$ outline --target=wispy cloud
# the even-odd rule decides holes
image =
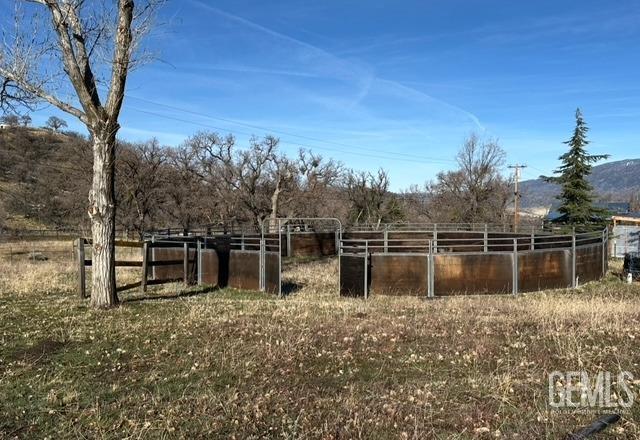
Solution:
[[[192,0],[194,4],[252,32],[258,32],[261,36],[260,43],[264,45],[264,40],[269,38],[273,39],[271,47],[281,59],[271,58],[274,64],[279,63],[287,65],[287,69],[258,66],[249,66],[233,65],[231,69],[238,72],[271,74],[340,80],[344,85],[350,85],[350,89],[336,88],[339,92],[343,90],[348,93],[348,97],[343,93],[327,93],[325,88],[321,91],[307,90],[306,95],[311,101],[322,104],[333,110],[340,109],[347,112],[359,112],[362,116],[368,113],[367,108],[368,102],[373,94],[379,100],[383,98],[389,100],[389,104],[398,104],[398,101],[412,101],[413,110],[419,102],[425,124],[449,124],[459,128],[485,130],[479,118],[471,112],[391,79],[378,77],[371,66],[353,59],[341,57],[324,49],[210,5],[198,0]],[[406,119],[407,114],[399,116]]]
[[[308,78],[318,78],[320,75],[310,72],[298,71],[292,70],[276,69],[262,68],[236,64],[199,64],[193,63],[178,66],[182,69],[203,71],[212,72],[216,71],[221,72],[243,73],[250,74],[265,75],[288,76]]]
[[[337,52],[339,56],[349,56],[384,53],[388,56],[396,51],[427,44],[436,47],[446,42],[455,47],[481,44],[495,46],[542,42],[547,45],[550,38],[583,37],[596,37],[603,34],[625,36],[637,35],[640,31],[638,24],[640,20],[640,8],[637,4],[631,7],[623,5],[619,6],[609,5],[596,14],[591,10],[585,12],[577,11],[570,13],[524,19],[520,18],[469,27],[463,27],[446,32],[430,33],[415,35],[383,35],[374,40],[352,45]],[[575,44],[591,45],[579,42]]]

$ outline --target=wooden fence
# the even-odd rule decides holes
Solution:
[[[140,281],[117,286],[116,290],[119,292],[139,288],[142,292],[146,292],[147,286],[162,284],[179,281],[184,281],[186,285],[192,282],[188,269],[189,265],[188,252],[184,252],[184,257],[180,259],[153,261],[150,257],[153,248],[158,248],[167,247],[168,243],[160,243],[120,240],[116,240],[115,244],[116,248],[116,255],[118,248],[131,248],[140,249],[141,256],[141,260],[120,259],[116,259],[115,263],[115,267],[136,268],[140,271]],[[92,239],[80,238],[76,240],[77,262],[79,271],[78,284],[78,293],[81,298],[86,298],[86,268],[92,266],[92,259],[87,256],[86,250],[86,246],[92,244]],[[149,273],[152,268],[159,266],[183,266],[183,276],[174,278],[152,279],[149,278]],[[179,243],[172,246],[188,246],[187,243]]]

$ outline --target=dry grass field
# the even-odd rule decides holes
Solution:
[[[286,276],[301,288],[285,299],[229,289],[216,291],[169,284],[143,294],[123,293],[121,307],[105,312],[92,311],[75,293],[75,271],[69,259],[36,261],[26,258],[0,262],[0,438],[402,438],[470,439],[483,438],[557,439],[594,419],[598,414],[549,409],[547,375],[553,370],[631,371],[640,379],[640,285],[627,286],[613,276],[573,291],[551,291],[517,296],[456,297],[432,299],[374,297],[368,300],[340,298],[336,293],[337,265],[330,260],[287,266]],[[640,438],[639,401],[616,425],[597,438]]]

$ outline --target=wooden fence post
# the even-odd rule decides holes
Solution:
[[[149,251],[148,242],[144,241],[142,249],[142,268],[141,291],[146,293],[147,287],[148,265],[148,257]]]
[[[78,268],[79,272],[78,281],[79,281],[78,288],[79,295],[81,299],[86,298],[86,284],[85,261],[85,255],[84,238],[80,238],[77,240],[78,264]]]

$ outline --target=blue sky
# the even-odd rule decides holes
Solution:
[[[282,152],[293,154],[302,146],[343,161],[349,167],[372,170],[381,167],[389,170],[394,190],[431,180],[439,170],[454,167],[453,157],[466,136],[473,131],[487,138],[497,138],[507,152],[509,163],[526,163],[525,180],[552,171],[565,147],[562,142],[572,134],[574,108],[580,106],[590,127],[591,152],[612,154],[611,160],[639,157],[640,83],[640,1],[478,1],[466,0],[428,1],[332,0],[318,1],[191,0],[169,2],[160,13],[162,25],[148,41],[159,59],[131,74],[119,136],[128,140],[143,140],[155,136],[162,142],[174,146],[198,130],[209,129],[236,134],[242,146],[250,135],[274,134],[282,138]],[[40,124],[53,111],[49,108],[33,117]]]

